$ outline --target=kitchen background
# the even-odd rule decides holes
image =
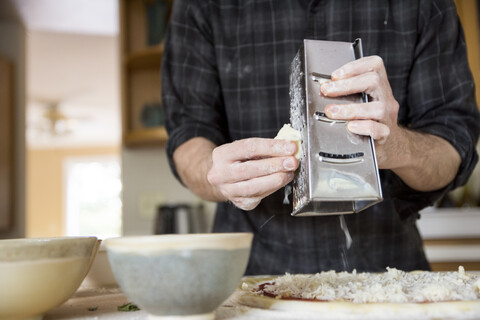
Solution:
[[[37,237],[92,234],[103,238],[120,235],[151,234],[157,232],[207,232],[213,218],[214,204],[202,201],[185,189],[170,173],[164,149],[166,134],[162,126],[159,73],[162,50],[161,41],[171,2],[162,0],[1,0],[0,6],[0,238]],[[460,262],[468,268],[480,270],[480,165],[467,187],[457,190],[438,205],[443,208],[428,208],[422,215],[419,226],[425,241],[427,252],[436,269],[454,269]],[[477,0],[457,0],[456,5],[467,36],[470,65],[477,84],[477,100],[480,101],[479,5]]]

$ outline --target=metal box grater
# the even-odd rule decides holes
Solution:
[[[366,102],[367,97],[363,94],[352,95],[339,98],[330,98],[320,95],[319,85],[324,81],[329,81],[332,72],[346,63],[362,57],[362,46],[361,39],[357,39],[353,43],[332,41],[305,40],[291,64],[290,83],[290,119],[292,127],[300,132],[302,137],[302,155],[299,168],[293,182],[293,216],[301,216],[344,214],[358,212],[383,200],[373,139],[369,137],[352,134],[346,128],[347,122],[329,119],[324,115],[324,109],[327,104],[342,104],[356,102]]]

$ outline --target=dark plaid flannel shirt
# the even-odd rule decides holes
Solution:
[[[390,170],[380,171],[384,201],[363,212],[344,216],[354,242],[348,250],[338,216],[312,217],[291,217],[292,206],[283,204],[283,189],[264,199],[256,209],[245,212],[226,202],[218,205],[214,228],[216,232],[250,231],[255,234],[247,274],[313,273],[324,270],[384,271],[387,266],[408,270],[429,268],[415,223],[420,209],[430,205],[448,190],[465,183],[477,160],[475,149],[480,121],[474,95],[474,85],[467,61],[464,37],[453,2],[448,0],[349,0],[175,0],[166,40],[162,72],[162,92],[169,138],[167,152],[174,173],[172,154],[178,146],[193,137],[202,136],[219,145],[248,137],[273,138],[282,125],[289,122],[289,65],[305,38],[314,39],[348,41],[361,37],[365,56],[378,55],[383,58],[394,95],[400,106],[398,122],[405,127],[439,136],[450,142],[460,154],[462,162],[458,175],[448,187],[434,192],[420,192],[410,189]]]

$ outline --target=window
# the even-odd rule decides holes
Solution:
[[[101,239],[110,237],[121,236],[122,220],[121,214],[122,208],[121,195],[122,187],[120,162],[117,156],[99,156],[97,157],[70,158],[64,162],[65,178],[65,210],[66,234],[69,236],[96,236]]]

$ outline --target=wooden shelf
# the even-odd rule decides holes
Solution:
[[[159,44],[151,45],[152,41],[148,38],[149,32],[148,27],[157,23],[152,24],[147,19],[158,15],[148,14],[145,1],[131,0],[119,0],[120,22],[121,85],[122,103],[122,126],[123,146],[128,147],[164,146],[167,140],[167,134],[165,128],[161,125],[163,121],[163,110],[161,104],[161,85],[160,70],[164,47],[163,43],[159,37]],[[158,16],[158,19],[164,19],[165,24],[168,19],[171,1],[166,1],[166,6],[165,17]]]
[[[139,147],[156,145],[161,146],[165,145],[168,137],[167,133],[164,127],[160,127],[158,128],[153,128],[134,130],[129,132],[125,134],[123,140],[125,145],[129,147]]]
[[[160,68],[163,52],[163,44],[158,46],[150,47],[127,54],[124,55],[124,64],[127,68],[131,69],[144,68]]]

